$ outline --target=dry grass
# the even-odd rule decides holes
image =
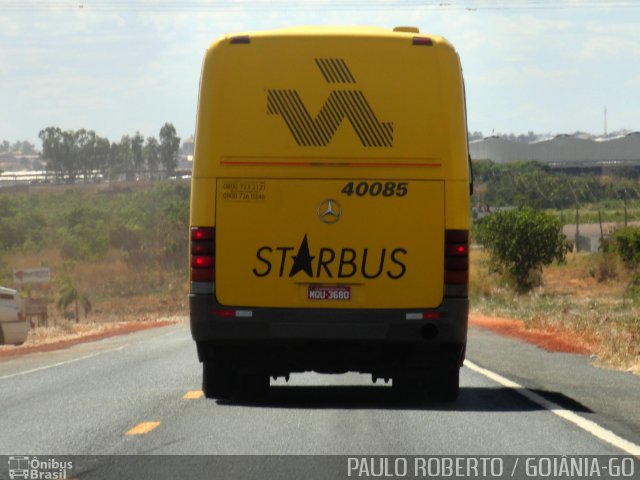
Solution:
[[[61,322],[54,326],[42,327],[31,329],[25,343],[18,346],[0,346],[0,359],[14,357],[20,355],[38,352],[45,352],[62,348],[66,348],[76,344],[92,340],[98,340],[117,335],[127,334],[139,331],[184,322],[188,320],[186,316],[157,317],[154,321],[134,321],[96,324],[92,323],[87,324],[68,322]]]
[[[158,317],[152,320],[140,320],[105,323],[76,323],[69,321],[63,321],[54,326],[37,328],[30,330],[27,340],[23,345],[27,347],[37,346],[66,341],[88,336],[102,336],[117,331],[121,331],[136,330],[128,328],[133,324],[139,324],[150,327],[155,326],[152,324],[183,323],[187,317],[175,315],[174,316]]]
[[[23,347],[0,346],[0,354],[13,349],[22,349],[70,341],[89,336],[98,338],[119,331],[134,331],[141,327],[152,327],[154,323],[184,321],[188,312],[188,286],[187,281],[157,266],[143,269],[130,266],[113,250],[103,262],[69,262],[62,259],[56,250],[40,252],[36,255],[17,254],[8,259],[8,269],[47,266],[51,269],[52,283],[42,286],[33,286],[32,297],[46,298],[48,302],[48,317],[46,323],[37,324],[38,319],[31,319],[34,324]],[[81,306],[79,310],[79,322],[65,318],[65,312],[56,306],[59,295],[60,279],[70,275],[78,291],[88,297],[93,308],[86,316]],[[67,314],[73,314],[76,308],[72,305],[66,309]]]
[[[57,250],[49,250],[31,254],[16,254],[7,260],[7,271],[20,268],[50,267],[52,282],[46,286],[33,285],[34,295],[41,296],[48,296],[54,309],[60,280],[66,275],[71,277],[78,291],[88,296],[92,303],[98,305],[105,300],[110,301],[125,298],[157,294],[161,296],[183,294],[186,299],[188,285],[186,272],[187,262],[186,258],[184,271],[177,274],[156,265],[143,267],[130,265],[123,258],[121,253],[115,250],[109,251],[106,258],[100,261],[83,262],[79,261],[73,262],[63,260]],[[10,284],[10,277],[7,277],[1,284]]]
[[[487,252],[475,249],[472,253],[471,296],[472,311],[482,314],[521,319],[527,328],[557,331],[559,335],[574,337],[591,346],[600,363],[640,374],[640,299],[630,296],[626,289],[631,276],[621,266],[613,264],[610,258],[604,267],[601,254],[570,254],[565,264],[545,268],[543,272],[543,285],[527,295],[517,295],[504,285],[498,275],[489,271]]]
[[[565,265],[547,267],[543,273],[543,285],[527,295],[516,295],[504,284],[498,274],[488,271],[488,254],[480,249],[472,249],[470,291],[472,311],[479,314],[521,319],[528,329],[552,331],[564,336],[574,338],[589,346],[603,364],[640,373],[640,299],[628,294],[627,287],[631,276],[620,266],[609,260],[604,266],[601,254],[570,254]],[[55,281],[47,289],[33,292],[38,296],[47,295],[50,301],[48,326],[32,329],[25,346],[36,346],[91,335],[100,335],[114,329],[121,328],[123,323],[146,323],[168,318],[185,319],[188,310],[187,299],[187,279],[156,266],[141,269],[128,264],[114,252],[110,252],[106,261],[70,264],[61,259],[57,252],[51,251],[30,255],[16,255],[8,261],[8,269],[42,266],[50,266],[54,280],[66,272],[72,277],[79,291],[89,297],[93,308],[87,318],[81,313],[80,323],[70,322],[55,305],[59,286]],[[3,350],[17,347],[0,347],[0,354]]]

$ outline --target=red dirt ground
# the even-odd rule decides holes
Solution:
[[[573,336],[569,336],[566,331],[550,329],[546,330],[530,329],[525,329],[524,323],[519,320],[495,317],[489,317],[477,314],[470,314],[469,319],[470,325],[479,326],[501,334],[516,338],[538,346],[549,351],[558,352],[583,354],[588,355],[596,352],[596,346],[583,339]]]
[[[595,353],[595,346],[586,341],[572,336],[568,337],[567,332],[552,330],[525,329],[523,321],[497,317],[492,317],[476,314],[470,314],[469,319],[470,325],[482,327],[500,334],[519,339],[553,352],[559,352],[583,354],[590,354]],[[37,352],[44,352],[66,348],[81,343],[99,340],[117,335],[129,334],[138,331],[175,324],[171,321],[160,321],[156,322],[128,322],[104,332],[46,344],[13,348],[0,351],[0,358],[5,358]]]

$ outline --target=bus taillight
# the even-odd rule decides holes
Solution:
[[[444,267],[445,284],[444,291],[445,296],[452,297],[468,297],[469,263],[469,234],[468,230],[445,230]]]
[[[198,282],[213,282],[215,279],[215,229],[212,227],[191,227],[191,281]]]

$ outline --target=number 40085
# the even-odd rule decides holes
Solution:
[[[378,196],[391,197],[393,196],[402,197],[408,194],[408,182],[348,182],[340,192],[348,196],[355,195],[362,197],[363,196]]]

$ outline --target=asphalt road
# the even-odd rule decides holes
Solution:
[[[273,381],[268,397],[259,403],[239,403],[208,400],[200,397],[201,371],[187,325],[178,325],[77,345],[68,349],[19,357],[0,362],[0,455],[367,455],[627,455],[640,446],[640,377],[593,367],[586,356],[553,353],[476,328],[470,330],[467,368],[462,368],[460,400],[452,405],[436,403],[408,404],[396,400],[388,386],[372,384],[368,376],[353,374],[330,376],[310,374],[293,375],[289,383]],[[92,471],[95,478],[115,478],[97,475],[110,457],[103,457]],[[310,466],[291,466],[295,479]],[[7,473],[0,464],[0,479]],[[251,467],[259,473],[263,463]]]

